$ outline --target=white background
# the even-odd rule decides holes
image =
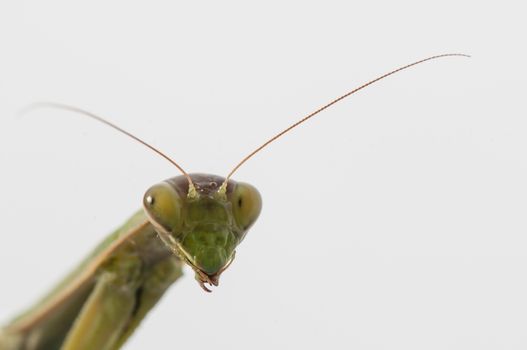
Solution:
[[[129,349],[525,349],[527,345],[527,149],[525,9],[522,1],[387,1],[263,2],[87,1],[4,1],[0,5],[0,320],[5,321],[39,297],[98,242],[139,207],[144,190],[157,181],[179,174],[177,169],[143,147],[93,121],[69,113],[45,110],[18,119],[14,113],[28,103],[44,100],[68,103],[98,113],[168,152],[188,171],[224,175],[249,151],[302,116],[361,83],[398,66],[436,53],[468,52],[473,58],[449,58],[426,63],[375,85],[332,108],[269,147],[239,170],[234,178],[257,185],[265,201],[261,217],[238,250],[237,258],[212,294],[202,293],[190,272],[171,289],[125,347]]]

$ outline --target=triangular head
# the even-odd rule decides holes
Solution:
[[[151,187],[145,194],[143,204],[148,217],[166,245],[184,261],[196,271],[196,278],[204,290],[210,291],[205,284],[218,286],[219,276],[231,263],[235,255],[235,250],[259,215],[262,206],[261,197],[256,188],[249,184],[228,180],[224,189],[220,186],[225,183],[225,178],[216,175],[200,174],[189,174],[195,189],[189,191],[189,179],[183,175],[166,180]]]

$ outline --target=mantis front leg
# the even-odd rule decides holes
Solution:
[[[119,267],[116,271],[114,264],[106,271],[102,272],[97,278],[96,285],[83,307],[66,338],[61,348],[63,350],[88,350],[93,349],[110,350],[119,349],[132,333],[147,313],[158,301],[170,285],[182,275],[182,262],[174,257],[169,257],[150,267],[147,267],[134,259],[118,263]]]

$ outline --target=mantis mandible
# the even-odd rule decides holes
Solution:
[[[107,125],[144,145],[174,165],[183,174],[156,184],[146,191],[143,201],[143,208],[134,215],[120,228],[107,237],[90,255],[41,301],[0,330],[0,350],[25,349],[29,350],[46,349],[78,350],[91,349],[119,349],[165,292],[182,274],[182,269],[185,264],[193,269],[197,281],[203,290],[210,292],[212,286],[218,286],[220,276],[234,260],[236,249],[258,217],[262,206],[261,196],[254,186],[232,180],[232,175],[248,160],[278,138],[339,101],[376,82],[407,68],[438,58],[454,56],[469,56],[462,54],[443,54],[426,58],[396,69],[378,77],[348,92],[323,106],[272,137],[241,160],[226,177],[206,174],[189,174],[179,165],[165,154],[144,141],[99,116],[75,107],[54,103],[39,103],[29,106],[25,111],[46,107],[57,108],[77,113]]]

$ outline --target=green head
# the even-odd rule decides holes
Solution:
[[[261,197],[257,190],[251,185],[244,183],[239,183],[229,180],[225,189],[222,185],[226,179],[214,175],[192,174],[191,177],[194,188],[189,191],[189,183],[186,177],[180,176],[166,180],[153,186],[144,195],[144,208],[151,222],[167,246],[195,270],[197,279],[205,290],[209,291],[204,284],[218,285],[219,276],[227,268],[234,258],[236,248],[257,218],[261,210]]]

